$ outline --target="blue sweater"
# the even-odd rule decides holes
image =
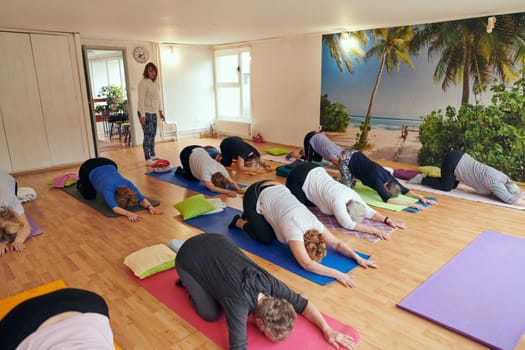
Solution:
[[[115,199],[115,192],[120,187],[127,186],[137,193],[139,203],[144,200],[144,196],[136,187],[132,182],[122,176],[113,165],[103,165],[92,170],[89,174],[89,180],[97,192],[102,196],[109,207],[113,209],[119,205]]]

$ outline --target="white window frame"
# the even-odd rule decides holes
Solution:
[[[249,72],[250,76],[250,83],[247,89],[243,86],[242,79],[244,75],[242,64],[242,54],[247,52],[250,55],[250,47],[238,47],[240,48],[220,49],[215,50],[214,55],[214,77],[216,101],[215,105],[216,109],[216,115],[218,120],[225,120],[245,122],[250,122],[252,117],[251,112],[251,72]],[[222,88],[239,88],[239,103],[240,109],[237,116],[233,116],[229,115],[227,116],[219,114],[219,90]],[[227,83],[218,81],[217,58],[224,56],[232,56],[237,55],[238,70],[237,77],[237,82],[231,82]],[[244,106],[244,96],[247,92],[250,96],[250,106]]]

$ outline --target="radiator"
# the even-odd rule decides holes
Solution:
[[[250,138],[251,136],[251,122],[241,121],[217,120],[215,122],[215,131],[220,134],[228,135],[229,136],[233,135]]]

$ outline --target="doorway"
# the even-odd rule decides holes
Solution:
[[[129,122],[128,95],[127,91],[128,83],[126,71],[125,50],[120,48],[107,48],[83,46],[83,54],[89,98],[90,114],[95,148],[97,157],[102,152],[127,148],[132,146],[130,120]]]

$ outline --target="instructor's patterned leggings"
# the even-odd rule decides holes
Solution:
[[[143,144],[143,148],[145,159],[147,160],[156,155],[155,150],[155,139],[157,128],[157,116],[155,113],[151,114],[149,113],[145,113],[146,120],[144,125],[142,126],[144,134]]]

